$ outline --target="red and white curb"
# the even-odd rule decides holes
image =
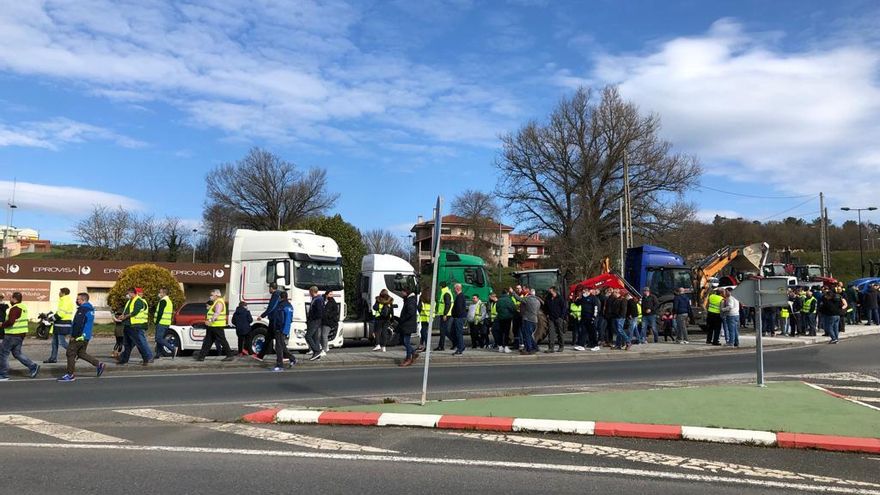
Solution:
[[[242,419],[250,423],[270,423],[375,426],[398,426],[461,430],[507,432],[558,433],[612,437],[679,440],[688,440],[734,444],[750,444],[788,448],[803,448],[845,452],[880,453],[880,438],[854,437],[720,428],[593,421],[581,421],[447,415],[328,411],[296,409],[269,409],[245,415]]]

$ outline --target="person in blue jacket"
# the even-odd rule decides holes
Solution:
[[[75,382],[75,365],[77,359],[81,359],[96,367],[98,377],[102,376],[106,365],[87,353],[87,349],[92,333],[94,322],[94,308],[89,301],[89,295],[85,293],[79,293],[76,299],[77,309],[72,321],[70,339],[66,353],[67,359],[67,373],[57,380],[61,382]]]
[[[265,342],[261,349],[255,354],[250,355],[255,359],[262,361],[268,351],[273,348],[271,343],[274,342],[274,329],[276,325],[273,320],[279,305],[281,292],[277,289],[277,284],[273,282],[269,284],[270,299],[265,310],[258,318],[258,321],[263,321],[268,318],[268,334]]]
[[[275,327],[273,328],[276,358],[276,365],[272,370],[278,372],[283,371],[283,362],[284,358],[289,359],[289,366],[292,367],[296,362],[295,358],[291,355],[287,347],[293,319],[293,307],[289,301],[288,292],[281,292],[277,306],[274,314],[270,319]]]
[[[246,356],[250,354],[251,342],[250,336],[253,319],[245,301],[241,301],[233,314],[231,321],[232,325],[236,328],[236,332],[238,343],[238,354],[241,356]]]

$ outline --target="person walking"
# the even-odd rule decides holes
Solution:
[[[274,330],[277,326],[273,320],[274,317],[277,313],[281,293],[278,289],[277,283],[273,282],[268,285],[270,297],[265,310],[260,315],[257,320],[259,322],[267,322],[267,334],[263,345],[256,354],[250,355],[255,359],[259,361],[263,361],[266,354],[274,349],[273,342],[275,341]]]
[[[57,363],[58,352],[60,347],[67,349],[67,337],[70,333],[72,319],[76,309],[73,299],[70,295],[70,289],[65,287],[60,289],[59,294],[59,298],[55,316],[54,324],[50,330],[51,342],[50,356],[42,363]]]
[[[0,293],[0,325],[6,320],[7,313],[9,309],[9,305],[6,299],[6,295],[4,293]],[[4,339],[3,338],[3,334],[4,333],[0,332],[0,340]]]
[[[70,340],[66,353],[67,361],[66,374],[59,378],[58,382],[72,382],[76,380],[76,370],[75,365],[78,358],[93,365],[96,369],[96,376],[101,377],[105,370],[106,365],[90,355],[87,351],[88,345],[92,335],[94,320],[94,308],[89,301],[89,295],[85,293],[79,293],[76,300],[77,310],[72,321]]]
[[[544,309],[547,315],[549,328],[547,337],[548,345],[547,353],[559,352],[563,352],[564,346],[564,341],[566,310],[566,305],[564,300],[559,294],[556,287],[550,287],[546,296],[544,305]]]
[[[637,299],[627,291],[626,295],[627,309],[627,318],[626,323],[627,333],[629,340],[632,344],[640,344],[645,343],[645,335],[641,334],[641,307]]]
[[[321,359],[322,355],[321,332],[322,323],[324,315],[325,303],[324,297],[319,294],[319,289],[315,286],[311,286],[308,291],[311,299],[308,309],[306,320],[306,329],[305,340],[312,354],[308,360],[315,361]]]
[[[678,289],[673,301],[672,311],[675,316],[676,335],[675,342],[681,344],[688,344],[688,336],[687,327],[689,317],[692,311],[690,299],[686,293],[686,289],[682,287]]]
[[[408,367],[417,359],[419,354],[413,347],[411,341],[412,334],[416,333],[419,313],[417,297],[415,293],[409,288],[403,288],[404,301],[398,321],[397,330],[400,333],[402,344],[405,350],[405,359],[400,363],[399,367]]]
[[[293,321],[294,311],[292,304],[290,303],[288,293],[284,291],[278,291],[278,302],[275,307],[274,313],[270,319],[274,327],[272,331],[274,346],[274,351],[276,355],[276,363],[272,371],[277,372],[283,371],[284,360],[288,360],[288,367],[291,368],[296,364],[296,359],[290,352],[288,348],[289,337]],[[270,347],[268,340],[264,347]]]
[[[528,290],[528,295],[522,297],[514,294],[514,299],[520,302],[520,311],[522,318],[522,323],[520,333],[520,341],[521,345],[520,354],[525,355],[536,354],[538,347],[534,339],[534,334],[537,328],[538,318],[538,314],[541,309],[541,302],[535,294],[534,289],[523,288]]]
[[[132,287],[126,292],[127,301],[124,307],[122,315],[113,319],[119,323],[123,323],[123,350],[116,364],[123,365],[128,363],[133,350],[136,346],[142,358],[142,364],[145,366],[153,362],[153,356],[147,343],[145,334],[147,329],[149,310],[147,303],[138,293],[138,289]]]
[[[864,303],[867,315],[866,325],[880,325],[880,291],[877,284],[871,284],[865,294]]]
[[[513,321],[517,313],[517,310],[511,295],[514,290],[509,287],[498,299],[496,304],[497,318],[497,325],[496,346],[499,353],[510,353],[509,340],[512,327]]]
[[[588,349],[595,352],[600,350],[596,323],[599,318],[599,306],[598,289],[593,288],[582,291],[581,297],[573,303],[578,309],[578,313],[581,319],[579,323],[580,327],[580,331],[576,345],[572,347],[577,351],[585,351]]]
[[[832,290],[828,290],[824,294],[818,310],[822,317],[823,322],[822,324],[823,328],[827,333],[830,338],[829,344],[834,344],[838,343],[839,335],[839,321],[844,308],[844,304],[843,300],[839,294]]]
[[[739,347],[739,334],[740,304],[738,300],[734,297],[733,292],[729,289],[725,289],[723,293],[722,316],[726,324],[725,343],[728,346]]]
[[[653,338],[653,342],[656,343],[659,341],[659,332],[657,326],[657,314],[660,305],[659,300],[651,291],[649,287],[644,287],[641,301],[642,317],[642,330],[641,334],[645,341],[650,334]]]
[[[159,288],[158,295],[159,300],[154,317],[155,327],[155,342],[156,340],[155,355],[156,359],[163,357],[170,357],[174,360],[179,350],[171,343],[165,337],[168,328],[172,323],[172,318],[174,314],[174,306],[166,288]]]
[[[436,308],[436,317],[439,323],[440,333],[438,346],[433,350],[438,351],[445,351],[445,342],[447,338],[450,340],[450,345],[454,347],[454,339],[451,333],[452,323],[451,311],[452,312],[454,298],[446,282],[442,280],[439,284],[440,289],[440,293]]]
[[[612,294],[613,296],[609,303],[610,305],[609,311],[616,337],[615,344],[615,349],[622,349],[629,350],[631,347],[631,337],[628,333],[625,325],[628,309],[628,304],[626,296],[622,294],[620,289],[614,289]]]
[[[389,294],[387,289],[382,289],[376,298],[373,306],[374,324],[374,333],[376,341],[376,345],[372,351],[386,352],[387,342],[390,338],[390,331],[389,326],[393,318],[393,299]]]
[[[324,295],[324,312],[321,325],[321,357],[325,357],[329,351],[329,334],[338,332],[340,317],[340,306],[336,300],[332,292],[328,290]]]
[[[471,345],[473,349],[482,348],[486,345],[488,338],[484,343],[483,336],[485,325],[486,312],[484,304],[477,295],[473,295],[471,303],[468,308],[467,322],[471,339]]]
[[[858,296],[858,291],[854,285],[848,285],[845,291],[845,297],[848,305],[847,312],[847,319],[849,324],[856,324],[860,323],[860,309],[858,306],[859,297]]]
[[[722,320],[721,315],[721,305],[723,301],[723,297],[719,293],[717,289],[709,295],[706,308],[707,314],[707,321],[706,319],[707,329],[706,344],[720,346],[720,336]]]
[[[814,295],[808,289],[804,295],[804,299],[801,310],[802,322],[803,322],[802,329],[804,335],[815,336],[816,334],[816,321],[817,301]]]
[[[455,351],[453,355],[462,355],[465,349],[464,338],[464,326],[466,322],[468,314],[467,299],[462,290],[462,284],[456,283],[453,288],[455,295],[451,312]]]
[[[4,334],[0,348],[0,381],[8,381],[8,357],[11,353],[20,363],[28,369],[30,378],[35,378],[39,373],[40,365],[33,362],[22,351],[24,339],[29,330],[28,321],[28,309],[22,302],[22,293],[13,291],[10,301],[12,305],[8,311],[5,321],[0,326]]]
[[[487,345],[488,343],[488,335],[491,334],[492,338],[491,348],[496,349],[496,351],[499,344],[499,335],[498,333],[499,329],[497,309],[498,297],[495,292],[490,292],[489,299],[487,305],[487,310],[488,318],[486,322],[487,329],[486,336]],[[489,344],[485,347],[489,348]]]
[[[196,358],[196,361],[204,361],[207,354],[215,342],[219,342],[221,346],[221,353],[225,355],[222,361],[231,361],[235,359],[225,335],[225,331],[227,324],[227,309],[226,304],[219,289],[215,289],[211,292],[210,299],[211,303],[206,315],[206,327],[207,331],[201,348]]]
[[[599,303],[597,322],[597,331],[599,335],[600,342],[603,341],[606,347],[611,348],[615,332],[614,332],[612,320],[609,310],[610,304],[613,294],[613,289],[607,288],[604,290],[600,290],[600,294],[598,295]]]
[[[430,320],[431,304],[432,304],[430,291],[426,290],[421,293],[419,300],[419,311],[418,320],[420,324],[420,340],[417,352],[425,351],[430,344]]]
[[[252,328],[253,318],[249,310],[245,301],[240,301],[231,319],[231,324],[236,328],[237,344],[237,352],[239,356],[248,356],[250,353],[251,341],[250,336]]]

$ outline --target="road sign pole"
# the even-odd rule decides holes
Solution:
[[[431,286],[431,304],[429,312],[429,328],[426,352],[421,398],[420,402],[423,407],[426,403],[429,371],[432,343],[432,338],[433,324],[435,319],[436,297],[436,293],[442,226],[442,197],[438,196],[434,213],[434,227],[432,253],[432,258],[433,268]]]
[[[756,304],[755,326],[756,334],[756,356],[757,378],[757,385],[760,387],[765,387],[764,376],[763,350],[762,335],[763,331],[762,326],[762,318],[763,320],[762,307],[761,280],[759,277],[756,281],[756,294],[755,292]]]

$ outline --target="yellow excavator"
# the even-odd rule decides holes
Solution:
[[[698,285],[701,305],[705,308],[709,296],[714,287],[712,280],[724,274],[733,276],[738,280],[742,280],[742,276],[749,274],[762,275],[761,265],[769,253],[769,243],[763,242],[742,246],[725,246],[696,264],[693,269],[694,273],[694,280]],[[724,273],[726,269],[728,273]]]

